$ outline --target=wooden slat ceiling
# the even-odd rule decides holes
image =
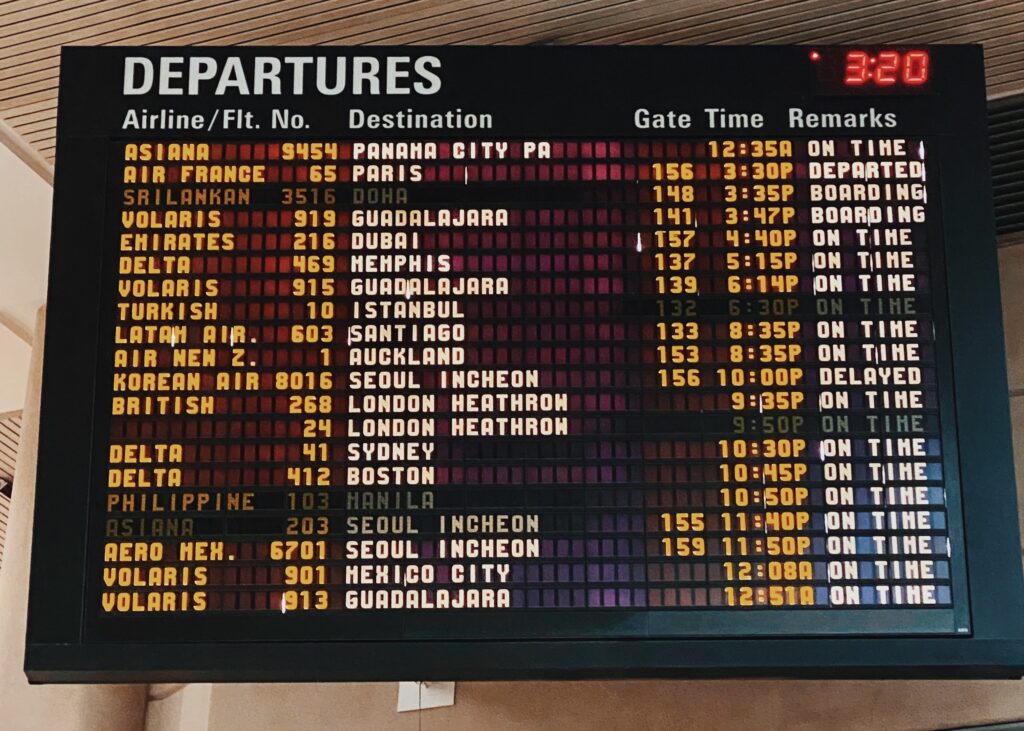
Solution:
[[[991,102],[989,108],[989,129],[995,214],[998,233],[1024,232],[1024,177],[1021,173],[1024,168],[1024,97],[1016,96]]]
[[[0,492],[9,493],[14,474],[16,459],[21,435],[22,423],[22,418],[20,413],[0,419]]]
[[[0,492],[0,564],[2,564],[7,530],[9,522],[10,500],[8,496]]]
[[[494,0],[490,2],[419,0],[177,0],[10,0],[0,3],[0,118],[25,142],[52,164],[53,158],[59,47],[63,45],[186,45],[533,44],[983,43],[985,48],[990,98],[1024,92],[1024,4],[1019,0],[880,0],[872,3],[843,0],[699,0],[691,3],[680,0]]]
[[[22,413],[4,415],[0,420],[0,563],[2,563],[4,548],[9,521],[11,493],[17,452],[22,430]]]

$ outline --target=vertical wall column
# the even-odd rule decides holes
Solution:
[[[0,731],[19,731],[25,729],[58,729],[62,731],[140,731],[143,726],[147,685],[29,686],[23,671],[33,514],[34,507],[45,306],[38,312],[24,415],[23,433],[15,480],[4,562],[0,572],[0,720]]]

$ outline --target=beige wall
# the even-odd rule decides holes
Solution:
[[[6,146],[0,144],[0,267],[0,413],[20,411],[24,403],[36,309],[43,304],[46,294],[48,263],[50,211],[52,195],[51,186],[13,154]],[[4,137],[0,126],[0,141]]]
[[[0,731],[137,731],[141,726],[145,711],[145,686],[29,686],[23,671],[27,609],[31,525],[35,488],[42,358],[43,307],[32,325],[38,334],[30,366],[31,373],[24,413],[22,440],[12,493],[11,518],[6,540],[4,561],[0,566]]]
[[[52,195],[52,186],[4,145],[0,143],[0,222],[4,222],[0,229],[0,322],[30,336],[35,324],[35,314],[46,298]]]
[[[1024,505],[1024,232],[1003,238],[999,252],[999,261],[1004,324],[1004,333],[1006,345],[1011,414],[1013,421],[1013,439],[1019,508]],[[1024,534],[1024,509],[1019,509],[1022,530]]]
[[[1024,683],[1005,681],[964,682],[886,681],[629,681],[607,682],[572,682],[458,683],[454,707],[422,711],[422,726],[416,713],[395,714],[396,684],[225,685],[213,687],[209,731],[308,731],[316,728],[337,731],[654,731],[777,731],[807,731],[936,729],[1024,717]]]

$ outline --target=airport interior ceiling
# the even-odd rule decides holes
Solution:
[[[989,99],[1024,93],[1024,20],[1019,0],[978,0],[971,2],[923,0],[868,2],[825,0],[703,0],[696,2],[645,0],[583,0],[578,2],[501,0],[491,2],[419,0],[401,2],[394,0],[144,0],[136,3],[119,0],[14,0],[0,4],[0,119],[23,157],[35,157],[35,167],[45,176],[54,159],[59,54],[61,45],[220,45],[507,44],[518,45],[601,44],[982,43],[985,49]]]

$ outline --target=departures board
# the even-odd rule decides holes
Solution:
[[[989,177],[982,54],[977,47],[71,48],[63,50],[27,670],[33,681],[182,680],[329,680],[738,675],[846,676],[1019,675],[1024,664],[1020,561]]]

